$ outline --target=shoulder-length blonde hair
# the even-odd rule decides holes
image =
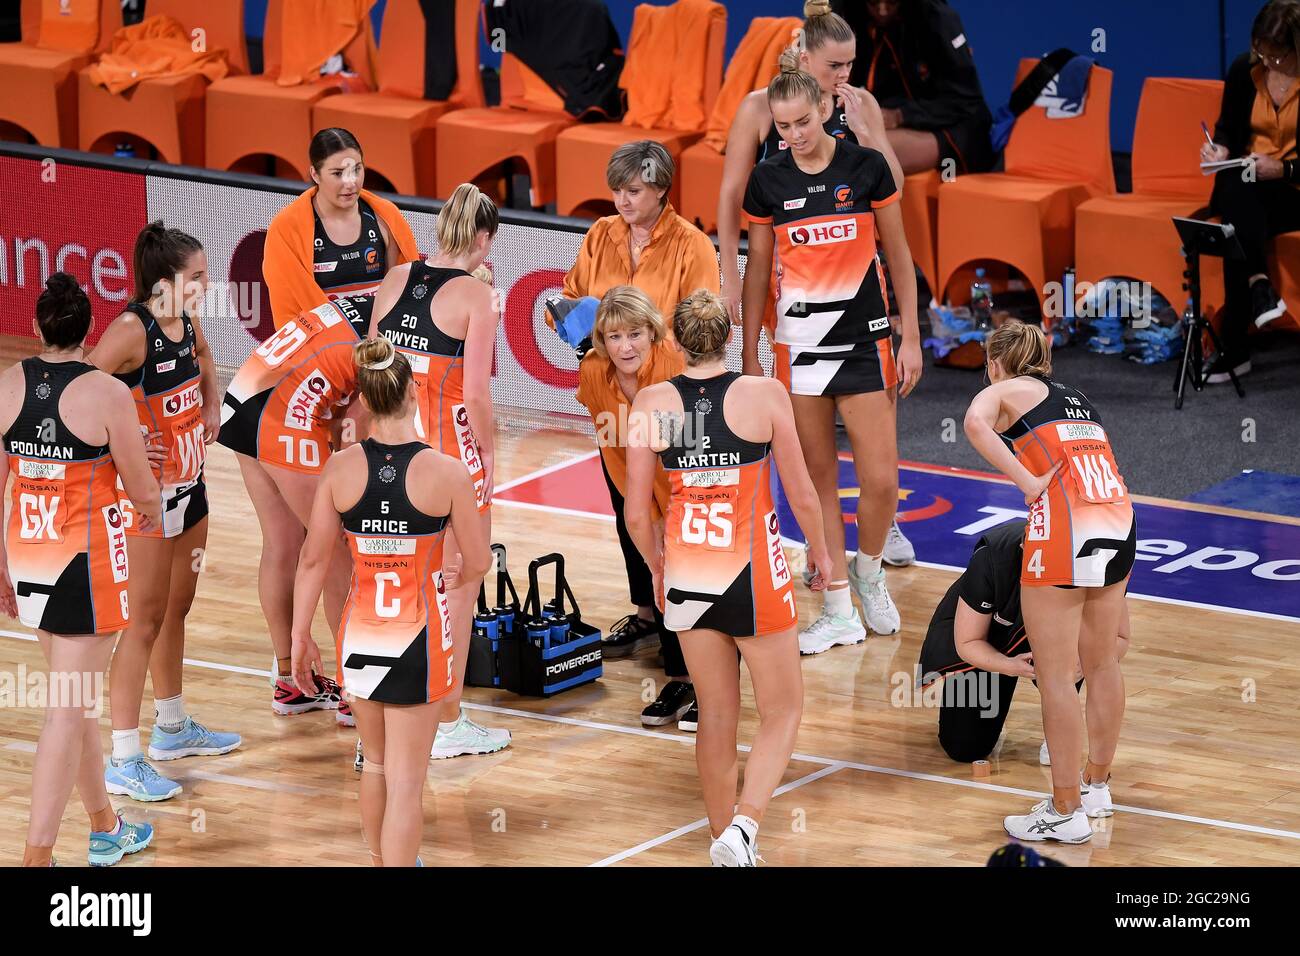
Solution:
[[[640,289],[627,285],[611,287],[604,295],[597,309],[592,335],[593,350],[604,359],[609,357],[605,347],[604,336],[613,331],[649,328],[652,343],[658,343],[667,336],[667,328],[663,318],[649,297]]]

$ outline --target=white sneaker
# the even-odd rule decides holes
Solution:
[[[1082,801],[1082,808],[1087,817],[1092,818],[1108,817],[1115,814],[1108,782],[1087,784],[1080,775],[1080,793]]]
[[[1040,747],[1039,756],[1038,760],[1040,765],[1047,766],[1051,766],[1051,760],[1048,745],[1045,739],[1044,739]]]
[[[891,525],[885,542],[883,554],[883,562],[898,567],[910,565],[915,561],[915,550],[910,541],[904,536],[895,520]]]
[[[866,639],[866,631],[856,609],[852,607],[848,616],[837,615],[825,609],[812,625],[800,632],[798,640],[801,654],[805,656],[819,654],[837,645],[851,645],[860,643]]]
[[[1008,816],[1004,818],[1004,828],[1010,836],[1023,842],[1040,842],[1049,840],[1077,845],[1088,841],[1094,836],[1083,809],[1077,809],[1071,813],[1063,816],[1054,811],[1051,799],[1045,799],[1034,806],[1028,814],[1019,816]]]
[[[714,867],[756,867],[756,848],[751,844],[740,827],[733,824],[728,826],[720,837],[712,842],[710,850],[710,858]]]
[[[865,579],[858,576],[855,569],[856,557],[848,560],[848,576],[850,585],[860,600],[866,620],[866,625],[875,633],[885,635],[896,633],[901,627],[900,615],[887,589],[883,567],[878,570],[875,575]]]
[[[462,708],[456,723],[450,732],[438,730],[430,755],[431,759],[443,759],[464,755],[489,754],[505,749],[511,743],[511,733],[507,730],[486,728],[472,721]]]

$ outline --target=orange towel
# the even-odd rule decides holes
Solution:
[[[284,87],[321,80],[320,70],[330,58],[341,54],[348,68],[368,90],[375,87],[374,66],[377,56],[369,12],[376,0],[283,0],[281,33],[281,67],[276,83]],[[355,84],[348,83],[348,90],[355,90]]]
[[[223,49],[194,52],[192,38],[183,25],[170,16],[160,15],[150,17],[138,24],[122,28],[114,34],[109,51],[87,69],[88,79],[114,94],[120,94],[146,79],[201,73],[211,82],[221,79],[228,74],[227,51]]]
[[[795,34],[803,24],[797,17],[759,17],[754,20],[734,53],[710,117],[704,141],[719,153],[724,153],[729,132],[742,100],[752,91],[766,86],[779,69],[780,54],[794,42]]]
[[[315,281],[313,265],[315,220],[311,201],[317,188],[311,187],[274,217],[267,231],[262,269],[270,297],[274,323],[277,329],[300,313],[325,304],[329,299]],[[420,255],[412,231],[398,208],[391,202],[363,189],[360,195],[386,224],[398,247],[398,260],[393,266],[416,260]]]
[[[100,26],[100,0],[42,0],[39,36],[36,45],[41,48],[79,54],[88,54],[94,51],[99,42]]]
[[[642,3],[636,7],[626,61],[619,86],[627,92],[628,110],[622,121],[626,125],[648,128],[665,128],[689,132],[703,129],[706,119],[703,102],[710,20],[726,20],[725,6],[710,0],[678,0],[665,8]]]

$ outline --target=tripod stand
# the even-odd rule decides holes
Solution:
[[[1189,380],[1196,391],[1201,392],[1205,384],[1202,334],[1207,332],[1219,356],[1225,354],[1220,338],[1202,311],[1199,258],[1202,253],[1227,258],[1245,258],[1232,224],[1221,224],[1177,217],[1172,219],[1183,242],[1182,251],[1186,263],[1184,288],[1189,292],[1191,316],[1183,319],[1185,338],[1183,352],[1174,386],[1176,394],[1175,409],[1181,410]],[[1229,367],[1228,374],[1239,397],[1245,398],[1244,390],[1234,371]]]

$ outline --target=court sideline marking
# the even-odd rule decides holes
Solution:
[[[634,856],[707,826],[709,818],[705,817],[633,847],[588,865],[592,867],[606,867]],[[781,786],[772,794],[774,798],[834,773],[845,768],[844,764],[836,762]]]
[[[790,759],[804,762],[822,764],[835,769],[850,769],[948,785],[1040,799],[1049,795],[1041,792],[933,774],[862,763],[796,752]],[[693,743],[695,739],[692,735],[667,733],[558,715],[543,714],[486,704],[478,704],[464,701],[464,708],[526,719],[584,727],[590,729],[679,742],[683,744]],[[1300,832],[1147,808],[1116,804],[1115,811],[1124,812],[1237,831],[1300,841]],[[242,673],[266,679],[271,676],[270,671],[185,658],[185,663],[193,667]],[[0,630],[0,636],[36,643],[36,635]],[[748,753],[752,749],[747,745],[738,745],[738,751]],[[699,820],[689,827],[696,828]]]

